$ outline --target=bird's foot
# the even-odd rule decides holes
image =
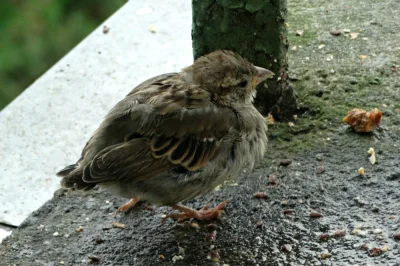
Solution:
[[[131,208],[137,204],[140,200],[140,197],[135,197],[131,199],[127,202],[119,207],[115,213],[114,217],[115,216],[120,212],[126,212]]]
[[[227,200],[226,200],[221,203],[215,207],[210,209],[208,204],[199,210],[197,210],[187,207],[180,205],[172,205],[171,207],[175,209],[180,211],[180,213],[173,213],[169,214],[164,217],[163,218],[162,222],[164,222],[169,218],[178,220],[178,222],[182,222],[185,220],[193,218],[199,220],[206,220],[219,219],[221,213],[225,208],[228,202]]]

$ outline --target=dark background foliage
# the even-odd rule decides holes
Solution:
[[[70,0],[1,0],[0,5],[0,110],[4,107],[70,50],[102,22],[126,2],[125,0],[82,1]]]

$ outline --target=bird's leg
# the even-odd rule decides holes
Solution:
[[[137,204],[140,200],[140,197],[138,196],[133,198],[132,198],[127,202],[119,207],[115,213],[115,217],[119,212],[126,212],[131,208]]]
[[[198,220],[208,220],[217,219],[219,218],[221,213],[226,206],[228,202],[227,200],[221,203],[215,207],[210,209],[208,205],[210,204],[208,204],[199,210],[196,210],[191,208],[176,204],[175,205],[171,205],[172,208],[177,210],[181,212],[179,213],[173,213],[166,215],[163,219],[163,223],[166,219],[170,218],[174,219],[178,219],[178,222],[181,222],[187,219],[194,218]]]

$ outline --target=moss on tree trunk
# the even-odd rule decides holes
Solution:
[[[288,47],[287,32],[285,24],[287,15],[287,5],[286,0],[192,0],[193,16],[192,34],[194,57],[196,58],[218,49],[225,49],[234,51],[245,57],[256,65],[267,68],[274,72],[275,76],[259,87],[256,102],[257,108],[264,114],[271,112],[277,117],[290,117],[297,109],[297,103],[293,89],[289,86],[287,78],[287,59],[286,55]]]

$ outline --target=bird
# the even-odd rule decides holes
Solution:
[[[180,221],[188,219],[207,220],[218,219],[227,205],[227,199],[212,209],[207,205],[199,210],[189,208],[181,203],[209,192],[227,180],[237,178],[245,167],[252,169],[255,163],[261,160],[266,152],[268,140],[266,120],[253,105],[257,85],[274,75],[272,71],[254,65],[238,54],[227,50],[217,50],[196,59],[192,65],[184,68],[179,72],[163,74],[146,80],[137,86],[112,108],[87,142],[77,163],[68,166],[58,172],[57,176],[62,177],[61,186],[66,189],[87,191],[97,186],[109,191],[113,194],[130,200],[118,208],[116,212],[126,212],[141,200],[157,206],[168,206],[180,212],[166,215],[164,219],[170,218]]]

